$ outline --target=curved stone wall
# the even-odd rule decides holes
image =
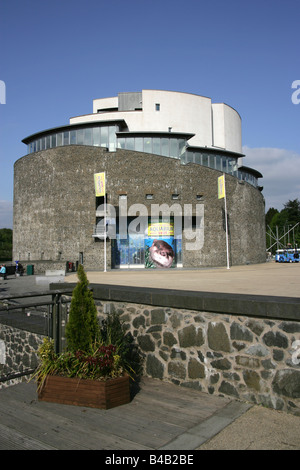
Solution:
[[[224,227],[224,200],[217,198],[217,179],[222,173],[218,171],[195,164],[182,165],[179,160],[121,149],[111,153],[101,148],[82,146],[66,146],[42,151],[22,157],[14,165],[14,241],[13,258],[35,264],[35,274],[41,261],[52,261],[53,265],[69,260],[75,262],[79,259],[79,253],[83,253],[83,263],[86,269],[103,269],[103,241],[92,237],[96,219],[96,205],[94,189],[94,173],[105,171],[107,180],[107,202],[118,208],[120,194],[126,194],[128,208],[135,203],[144,204],[151,215],[151,204],[180,204],[183,209],[185,204],[192,205],[194,214],[196,206],[201,204],[204,217],[204,244],[199,250],[188,251],[183,236],[183,267],[226,266],[226,241]],[[260,191],[230,175],[226,175],[226,192],[230,235],[229,240],[231,265],[265,262],[264,200]],[[111,241],[107,241],[107,267],[111,262]],[[153,196],[152,201],[145,198],[150,192]],[[179,194],[176,202],[172,198],[172,194]]]

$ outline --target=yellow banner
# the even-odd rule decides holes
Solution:
[[[173,224],[167,223],[153,223],[148,225],[148,236],[151,237],[168,236],[166,237],[173,236],[174,236],[174,228]]]
[[[95,193],[96,197],[103,196],[105,196],[105,172],[101,173],[94,174],[95,189]]]
[[[225,175],[221,175],[223,176],[218,177],[218,199],[224,198],[225,196]]]

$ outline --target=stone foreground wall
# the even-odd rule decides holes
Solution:
[[[0,377],[8,376],[8,375],[26,372],[28,370],[32,370],[36,368],[38,363],[37,352],[38,349],[43,340],[43,336],[30,332],[18,329],[13,327],[0,324]],[[7,381],[0,383],[0,389],[14,384],[29,378],[29,376],[25,376],[22,378],[13,378]]]
[[[210,394],[223,395],[300,415],[300,324],[297,314],[289,314],[293,319],[287,320],[201,311],[110,300],[101,300],[96,296],[96,304],[100,318],[105,318],[108,313],[117,313],[123,321],[127,331],[131,333],[144,356],[144,374],[179,385],[196,389]],[[37,350],[45,336],[0,324],[0,377],[33,369],[37,366]],[[14,384],[23,379],[14,379],[0,384],[0,388]]]
[[[254,318],[170,308],[159,308],[140,304],[116,302],[97,302],[99,315],[116,312],[134,337],[145,357],[144,366],[144,374],[180,385],[197,389],[210,394],[225,395],[280,410],[288,411],[300,416],[300,322]]]

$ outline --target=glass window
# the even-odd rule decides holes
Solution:
[[[194,161],[194,156],[193,152],[187,152],[186,162],[189,163],[193,163]]]
[[[51,148],[51,142],[50,135],[46,137],[46,147],[47,149]]]
[[[52,148],[56,147],[56,134],[53,134],[51,137],[51,146]]]
[[[70,131],[70,145],[76,145],[76,132],[77,131],[74,130]]]
[[[160,111],[160,104],[158,103],[155,104],[155,109],[156,111]]]
[[[179,157],[179,153],[178,140],[174,138],[171,138],[170,141],[170,156],[174,158],[178,158]]]
[[[214,155],[210,155],[209,158],[209,167],[215,169],[215,157]]]
[[[161,141],[161,155],[165,156],[169,156],[169,139],[167,138],[162,138]]]
[[[109,129],[109,148],[110,150],[114,150],[116,146],[116,130],[115,126],[109,126],[108,131]]]
[[[226,157],[222,157],[222,170],[223,172],[227,172],[227,159]]]
[[[221,171],[222,167],[221,169],[221,158],[218,154],[216,157],[215,155],[215,165],[216,165],[215,167],[216,169]]]
[[[108,147],[108,127],[104,126],[105,127],[101,127],[101,147]]]
[[[207,155],[202,155],[202,165],[207,166],[208,168],[209,164],[209,156]]]
[[[153,150],[152,150],[154,154],[156,154],[160,155],[160,138],[154,137],[153,137]]]
[[[228,169],[229,173],[233,174],[233,175],[237,176],[237,160],[235,159],[230,159],[228,163]]]
[[[96,127],[92,129],[93,139],[93,146],[100,146],[101,142],[100,128],[98,127]]]
[[[181,155],[185,153],[186,149],[186,141],[184,139],[180,139],[178,140],[179,150],[179,155]]]
[[[143,152],[143,138],[141,137],[136,137],[135,140],[135,150],[138,151]]]
[[[62,142],[62,133],[58,133],[57,136],[57,146],[61,146],[63,145]]]
[[[185,164],[186,162],[186,153],[184,153],[180,155],[181,164]]]
[[[92,130],[91,128],[88,128],[84,129],[84,145],[92,145]]]
[[[150,137],[145,137],[144,140],[144,152],[151,153],[152,153],[152,138]]]
[[[119,137],[118,140],[118,148],[125,149],[125,138],[123,137]]]
[[[195,163],[200,164],[201,164],[201,154],[199,152],[195,152]]]
[[[69,145],[69,131],[67,131],[63,133],[63,145]]]
[[[77,144],[79,145],[83,145],[84,141],[84,130],[82,129],[78,129],[77,132]]]
[[[126,140],[126,149],[130,150],[134,150],[134,138],[132,137],[127,137]]]

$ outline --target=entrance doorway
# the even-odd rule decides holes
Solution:
[[[144,235],[142,234],[135,234],[130,236],[126,239],[120,239],[119,235],[116,236],[116,239],[112,245],[112,251],[113,264],[115,268],[145,268],[145,258]]]

